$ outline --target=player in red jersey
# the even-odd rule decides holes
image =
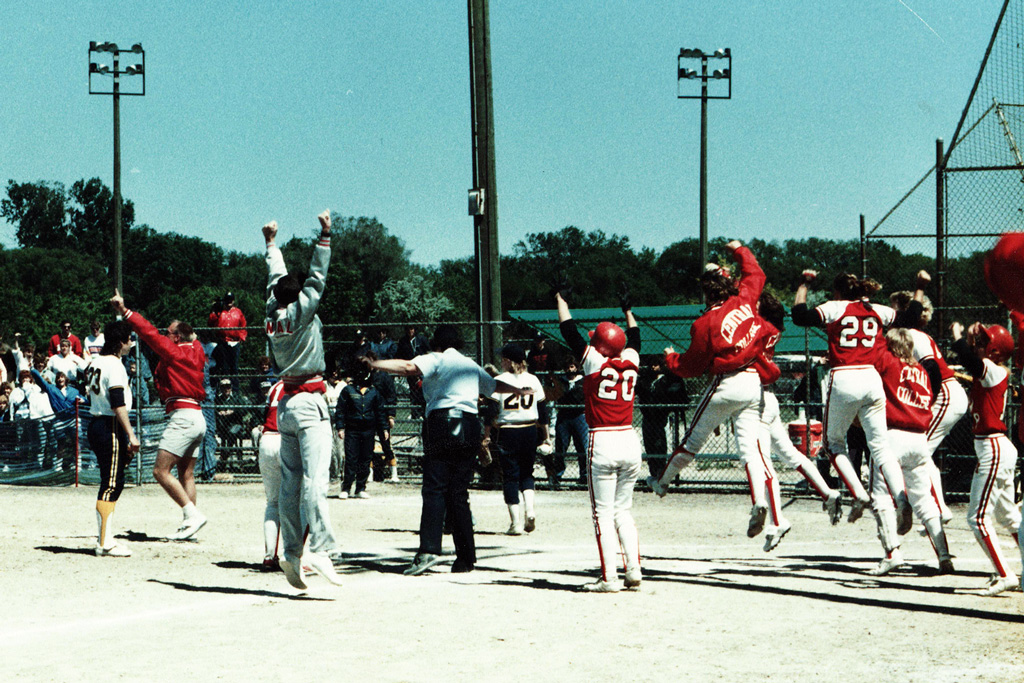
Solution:
[[[691,344],[685,353],[680,354],[669,348],[665,349],[667,369],[682,377],[697,377],[709,372],[712,379],[701,400],[680,445],[670,458],[660,478],[650,477],[646,480],[656,494],[665,496],[668,485],[704,446],[714,430],[730,418],[734,419],[740,461],[744,465],[754,503],[747,532],[749,537],[757,536],[764,528],[769,506],[765,493],[769,480],[769,468],[758,449],[758,435],[760,424],[761,382],[753,363],[762,353],[766,328],[756,311],[766,278],[751,251],[736,240],[727,243],[726,248],[740,268],[739,284],[712,264],[703,273],[700,281],[708,307],[691,327]]]
[[[137,312],[127,309],[120,294],[116,292],[110,301],[115,312],[127,321],[142,341],[154,351],[160,359],[153,372],[155,384],[168,417],[159,445],[153,472],[155,479],[182,510],[183,518],[179,529],[168,537],[172,540],[186,540],[193,537],[206,523],[208,519],[196,508],[197,498],[194,475],[195,454],[206,434],[206,424],[200,405],[206,396],[203,379],[206,357],[200,342],[194,338],[191,326],[175,319],[168,326],[166,336],[162,336],[154,326]],[[171,472],[176,469],[177,477]]]
[[[815,271],[805,270],[797,290],[791,315],[795,324],[804,327],[822,327],[827,331],[830,371],[826,388],[823,449],[854,499],[848,518],[851,523],[860,518],[872,502],[847,454],[846,434],[854,420],[859,417],[873,461],[877,462],[891,495],[897,500],[898,533],[905,534],[912,525],[912,510],[907,497],[901,469],[890,453],[886,432],[885,397],[881,381],[874,364],[884,344],[882,337],[884,328],[893,324],[896,314],[892,308],[871,303],[868,299],[882,287],[872,280],[864,280],[850,274],[839,275],[833,282],[833,299],[810,310],[806,304],[809,284],[818,276]]]
[[[639,589],[641,582],[638,534],[631,512],[633,492],[642,464],[640,441],[633,427],[633,406],[639,366],[640,333],[631,309],[628,294],[624,291],[622,305],[627,324],[626,332],[611,322],[600,322],[587,345],[577,329],[565,298],[570,290],[561,285],[554,294],[562,334],[571,351],[582,360],[585,416],[589,429],[587,463],[590,500],[601,565],[601,579],[583,586],[584,590],[595,592],[618,592],[624,585],[617,579],[617,556],[621,547],[625,566],[625,589]]]
[[[998,325],[985,326],[975,322],[965,331],[962,324],[954,322],[951,327],[953,342],[952,350],[968,374],[973,378],[969,393],[973,425],[974,442],[978,463],[972,482],[968,514],[968,523],[996,572],[982,593],[994,596],[1004,591],[1020,588],[1016,575],[1009,568],[999,546],[995,523],[1018,535],[1022,515],[1014,503],[1014,472],[1018,453],[1007,435],[1003,420],[1009,383],[1009,372],[1003,364],[1013,354],[1013,340],[1006,328]]]
[[[940,471],[933,460],[934,454],[952,429],[966,413],[968,408],[968,397],[946,362],[934,339],[923,330],[932,319],[933,306],[924,293],[924,289],[932,278],[923,270],[918,273],[917,289],[913,292],[906,291],[896,292],[890,295],[890,301],[901,317],[910,312],[909,318],[903,321],[914,342],[913,356],[928,373],[934,398],[931,408],[931,420],[928,427],[927,435],[930,458],[927,464],[932,485],[932,493],[939,507],[943,524],[952,522],[952,513],[945,502]],[[913,300],[921,303],[920,315],[914,315],[911,308]]]
[[[773,550],[791,527],[776,509],[779,498],[778,479],[771,465],[770,457],[773,453],[802,475],[823,500],[823,505],[834,525],[841,515],[840,492],[831,488],[808,457],[795,448],[781,420],[778,400],[770,388],[781,374],[773,359],[776,345],[784,328],[785,312],[781,303],[770,292],[763,292],[759,300],[758,313],[764,322],[766,331],[763,352],[754,363],[763,387],[763,396],[760,415],[761,423],[758,440],[758,448],[769,469],[768,495],[772,504],[773,522],[766,532],[765,552]],[[776,522],[775,513],[782,519]]]
[[[887,347],[879,355],[875,363],[885,391],[888,437],[893,456],[902,468],[908,497],[915,513],[924,525],[939,560],[939,571],[944,574],[953,573],[953,566],[938,506],[931,492],[931,483],[928,466],[930,461],[927,432],[932,419],[931,406],[934,398],[928,372],[915,358],[915,341],[909,329],[893,328],[885,336]],[[877,464],[872,461],[870,486],[872,498],[872,506],[885,556],[868,574],[878,576],[884,575],[903,564],[893,500],[882,478]]]

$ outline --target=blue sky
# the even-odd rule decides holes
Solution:
[[[857,237],[859,213],[876,222],[934,162],[934,138],[953,135],[1002,3],[998,0],[830,0],[663,2],[490,0],[500,244],[504,254],[529,233],[571,226],[626,235],[634,245],[659,249],[698,232],[699,101],[677,99],[676,57],[681,47],[732,48],[733,99],[709,104],[709,229],[711,237]],[[111,99],[87,94],[88,41],[142,42],[147,60],[146,97],[121,99],[122,193],[136,203],[136,221],[251,253],[261,249],[260,225],[275,218],[285,235],[311,233],[324,207],[345,215],[374,216],[403,241],[423,265],[472,254],[472,221],[465,208],[472,177],[466,2],[428,0],[159,2],[78,0],[74,2],[28,0],[0,6],[0,83],[0,181],[72,181],[96,176],[112,184]],[[13,228],[0,221],[0,243],[14,247]]]

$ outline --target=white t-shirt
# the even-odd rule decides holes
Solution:
[[[423,389],[427,413],[439,409],[458,409],[467,413],[478,414],[478,396],[493,394],[496,386],[495,380],[476,363],[453,348],[449,348],[443,352],[433,352],[415,357],[411,362],[417,366],[423,378]]]
[[[496,420],[499,425],[527,424],[534,423],[539,419],[538,403],[544,399],[544,393],[542,385],[537,377],[528,372],[524,372],[518,375],[508,372],[498,375],[495,379],[519,388],[532,389],[535,393],[531,395],[518,396],[514,394],[503,394],[493,393],[491,398],[499,404],[499,413]]]
[[[86,370],[86,383],[91,403],[90,411],[93,416],[114,416],[114,410],[110,404],[110,393],[112,389],[123,388],[124,394],[125,407],[130,411],[132,407],[132,398],[129,379],[121,359],[117,356],[109,355],[101,355],[93,358]]]

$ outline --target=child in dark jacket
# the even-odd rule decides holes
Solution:
[[[374,445],[375,435],[378,430],[389,436],[389,425],[385,400],[373,385],[373,373],[357,365],[350,383],[343,388],[337,402],[335,413],[335,424],[339,438],[343,440],[345,460],[340,499],[349,498],[353,482],[355,486],[354,498],[370,498],[365,489],[369,474]]]

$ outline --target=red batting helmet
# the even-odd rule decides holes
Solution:
[[[590,344],[600,353],[606,357],[611,358],[617,357],[622,351],[626,342],[626,336],[624,331],[616,324],[609,322],[601,322],[591,335]]]
[[[990,289],[1009,309],[1016,311],[1024,311],[1024,287],[1020,286],[1024,278],[1024,233],[1005,233],[986,257],[984,264],[985,279]]]
[[[1008,359],[1012,354],[1014,349],[1014,341],[1009,331],[1004,327],[1000,325],[993,325],[987,326],[982,325],[980,329],[985,339],[978,342],[984,342],[984,356],[996,363],[1001,363]]]

